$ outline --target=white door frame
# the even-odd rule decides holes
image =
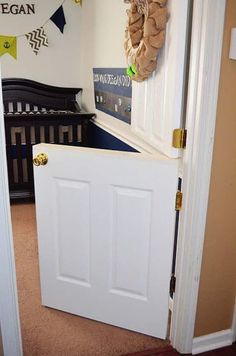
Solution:
[[[7,170],[5,144],[4,123],[2,105],[0,104],[0,291],[0,312],[1,330],[4,352],[4,356],[18,356],[22,355],[22,349],[19,316],[16,280],[12,230],[10,213],[10,209],[8,187]],[[1,82],[0,85],[0,102],[1,104],[2,98]],[[1,77],[1,67],[0,69],[0,79]]]
[[[194,0],[189,78],[186,121],[186,128],[188,132],[187,145],[183,158],[183,210],[180,216],[179,233],[176,266],[176,275],[177,279],[171,328],[171,344],[182,353],[191,353],[193,341],[201,266],[202,255],[205,233],[205,229],[210,181],[216,117],[223,37],[225,6],[226,0]]]
[[[224,21],[225,5],[226,0],[194,0],[191,54],[186,127],[188,131],[187,147],[183,159],[183,184],[184,204],[180,220],[176,270],[177,282],[171,327],[171,343],[180,353],[190,353],[192,349],[201,264],[207,208],[211,168],[218,93]],[[5,356],[17,356],[22,354],[17,296],[13,246],[10,219],[9,198],[6,174],[6,168],[3,114],[0,110],[0,219],[1,223],[0,238],[0,271],[5,271],[0,273],[0,300],[1,326]]]

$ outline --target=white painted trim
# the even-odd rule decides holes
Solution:
[[[214,333],[199,337],[194,338],[193,343],[192,355],[193,354],[197,354],[224,347],[231,345],[232,345],[233,339],[233,334],[231,329],[227,329],[229,330],[225,330]]]
[[[234,311],[233,315],[232,328],[233,338],[233,342],[236,342],[236,300],[235,298]]]
[[[194,338],[193,341],[192,354],[197,354],[224,347],[231,345],[232,345],[232,343],[236,341],[236,299],[235,301],[233,317],[231,329],[224,330],[214,333]]]
[[[4,351],[5,356],[22,356],[22,349],[20,329],[18,305],[16,281],[14,256],[13,243],[11,224],[7,172],[5,145],[4,124],[3,114],[2,95],[1,82],[0,84],[0,198],[0,220],[1,224],[0,233],[0,309],[1,331]],[[0,80],[1,78],[1,71],[0,73]]]
[[[187,146],[183,158],[183,209],[180,215],[180,219],[176,271],[176,292],[174,298],[174,307],[171,326],[171,344],[181,353],[191,353],[195,323],[202,255],[204,240],[211,168],[218,94],[218,89],[220,70],[224,24],[225,0],[194,0],[189,81],[186,121],[186,127],[188,131]]]

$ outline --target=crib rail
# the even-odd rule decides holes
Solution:
[[[33,199],[34,195],[33,169],[32,162],[32,145],[40,143],[47,143],[80,146],[88,146],[88,135],[87,131],[89,120],[95,115],[91,113],[86,113],[81,111],[76,96],[82,92],[82,88],[66,88],[47,85],[26,79],[16,78],[8,78],[2,80],[3,92],[4,116],[5,126],[6,144],[10,197],[12,201],[18,200]]]
[[[88,121],[91,115],[85,114],[79,117],[75,115],[68,117],[58,115],[47,115],[42,118],[41,115],[25,115],[20,117],[15,114],[11,115],[5,115],[5,122],[6,144],[8,171],[10,193],[10,197],[12,201],[19,199],[33,199],[34,195],[33,170],[32,159],[32,145],[39,143],[45,143],[60,144],[78,146],[88,146],[88,137],[87,133]]]

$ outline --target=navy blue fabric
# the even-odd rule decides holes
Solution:
[[[55,13],[51,16],[50,20],[58,27],[62,34],[64,31],[64,27],[66,23],[63,7],[64,6],[60,6]]]

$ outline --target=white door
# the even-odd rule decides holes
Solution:
[[[42,304],[54,308],[121,327],[162,338],[166,338],[168,319],[169,285],[170,280],[175,220],[175,201],[178,161],[169,159],[163,156],[154,156],[137,153],[120,152],[44,144],[34,145],[34,156],[42,152],[48,155],[48,164],[34,169],[37,216],[41,285]]]

